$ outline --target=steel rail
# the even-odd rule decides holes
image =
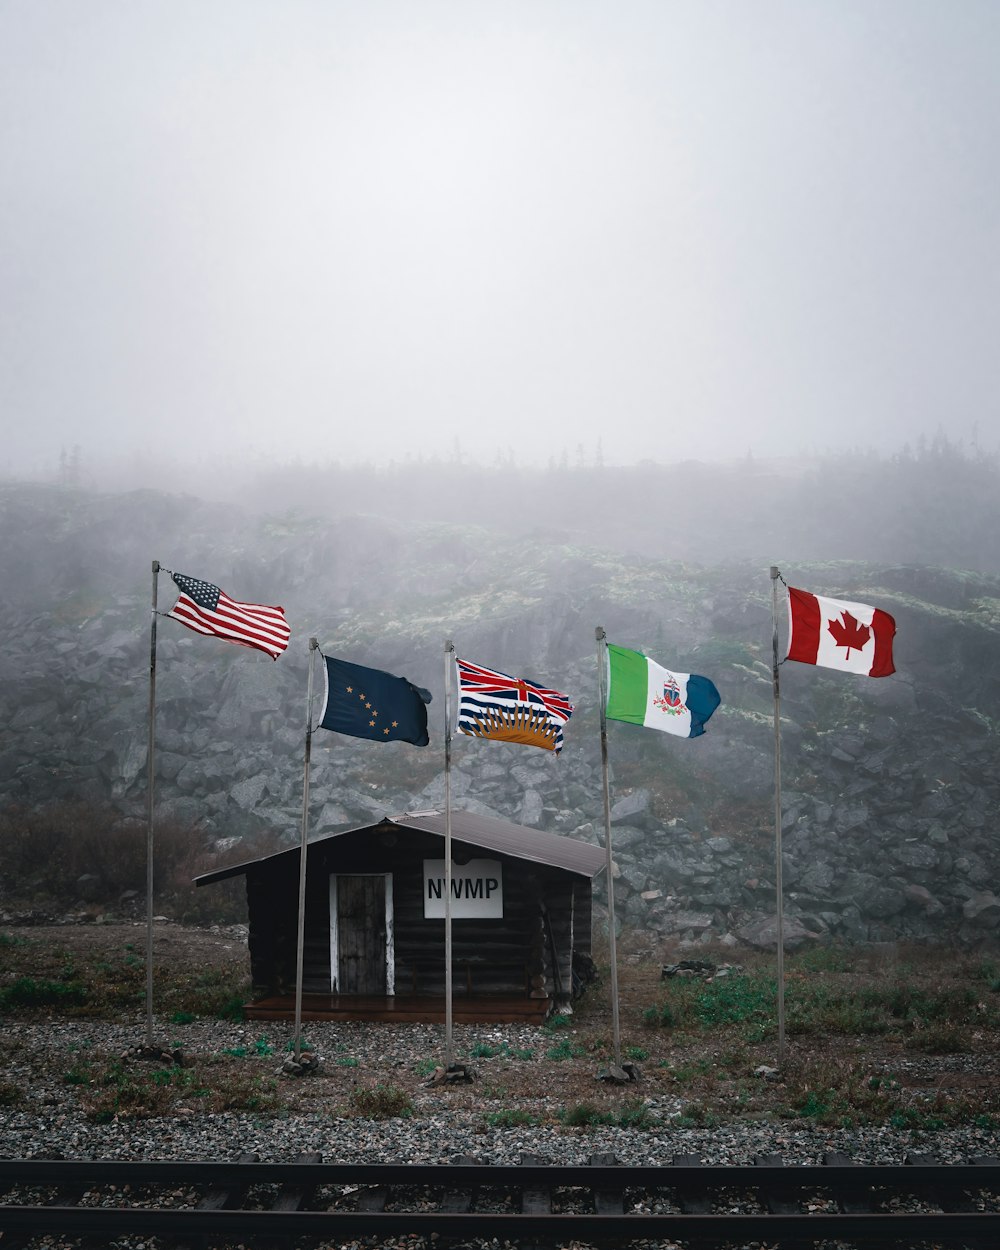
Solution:
[[[681,1155],[674,1164],[629,1166],[596,1162],[580,1165],[549,1165],[527,1157],[522,1165],[348,1164],[303,1160],[283,1163],[192,1161],[0,1160],[0,1250],[42,1233],[111,1240],[133,1234],[154,1235],[165,1244],[210,1244],[240,1236],[291,1246],[299,1237],[326,1243],[365,1237],[497,1238],[552,1246],[576,1239],[601,1247],[637,1240],[671,1240],[695,1247],[752,1242],[799,1248],[829,1239],[862,1248],[932,1244],[939,1247],[1000,1246],[1000,1160],[988,1157],[967,1165],[941,1165],[923,1156],[903,1165],[857,1165],[831,1154],[823,1165],[784,1166],[768,1155],[753,1165],[702,1166]],[[509,1190],[521,1194],[521,1212],[474,1210],[473,1195]],[[668,1195],[679,1210],[656,1212],[625,1211],[625,1195]],[[939,1208],[922,1212],[878,1210],[879,1203],[905,1193]],[[157,1206],[156,1189],[190,1189],[194,1207]],[[410,1202],[414,1190],[431,1191],[437,1210],[384,1210]],[[712,1200],[729,1204],[736,1195],[761,1207],[755,1211],[715,1213]],[[833,1211],[797,1210],[812,1196],[821,1196],[839,1209]],[[254,1186],[272,1190],[255,1196],[260,1209],[248,1208],[245,1198]],[[358,1209],[315,1209],[345,1199],[358,1202]],[[982,1195],[989,1195],[997,1210],[975,1210]],[[569,1200],[589,1211],[552,1211]],[[129,1205],[138,1196],[125,1190],[143,1191],[144,1207]],[[315,1197],[318,1189],[343,1192]],[[46,1202],[37,1191],[52,1191]]]
[[[0,1227],[4,1232],[69,1233],[76,1237],[119,1237],[131,1234],[155,1234],[161,1238],[255,1236],[293,1238],[308,1236],[331,1239],[367,1236],[484,1237],[513,1241],[527,1235],[562,1241],[576,1239],[602,1246],[613,1240],[662,1239],[720,1242],[834,1240],[859,1245],[917,1244],[930,1240],[942,1246],[973,1242],[996,1245],[1000,1227],[1000,1213],[869,1213],[817,1212],[793,1214],[749,1213],[706,1214],[678,1212],[643,1214],[443,1212],[212,1210],[207,1211],[152,1208],[30,1206],[0,1208]]]
[[[272,1184],[438,1186],[509,1187],[544,1186],[592,1188],[607,1185],[638,1190],[686,1188],[696,1190],[783,1188],[848,1189],[888,1188],[916,1192],[926,1185],[1000,1190],[1000,1160],[991,1158],[969,1164],[787,1165],[698,1165],[680,1164],[595,1166],[590,1164],[469,1165],[278,1162],[66,1160],[0,1160],[0,1183],[57,1186],[72,1184],[160,1185],[179,1182],[210,1186]]]

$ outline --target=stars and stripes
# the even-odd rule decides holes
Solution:
[[[468,735],[535,746],[559,753],[563,744],[563,726],[574,710],[567,696],[555,690],[543,688],[531,682],[456,658],[459,682],[458,731]]]
[[[287,648],[290,632],[282,607],[239,602],[231,598],[217,586],[206,581],[177,573],[170,573],[180,592],[176,604],[166,615],[179,621],[193,631],[263,651],[276,660]]]

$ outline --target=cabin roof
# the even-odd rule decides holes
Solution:
[[[454,810],[451,814],[451,834],[455,840],[500,854],[561,869],[592,879],[605,867],[607,853],[601,848],[563,835],[517,825],[501,818]],[[310,841],[310,847],[331,842],[356,832],[394,829],[419,831],[445,837],[445,814],[437,811],[417,811],[344,830]],[[300,847],[296,846],[267,856],[237,864],[196,877],[194,883],[199,886],[246,874],[262,865],[284,858],[299,857]]]

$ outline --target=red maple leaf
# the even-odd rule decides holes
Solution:
[[[848,658],[852,648],[862,651],[871,637],[871,632],[868,626],[861,626],[849,611],[844,610],[841,615],[844,620],[835,619],[828,622],[828,629],[838,645],[846,648]]]

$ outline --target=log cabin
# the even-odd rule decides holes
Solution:
[[[303,962],[303,1019],[444,1020],[445,1005],[445,815],[435,810],[409,813],[317,838],[307,846]],[[591,965],[592,881],[605,866],[605,850],[563,835],[522,827],[499,818],[453,810],[451,816],[452,858],[452,996],[454,1020],[469,1023],[544,1019],[553,1009],[567,1010],[584,983]],[[242,874],[246,879],[252,995],[244,1010],[249,1019],[293,1017],[298,948],[299,846],[197,877],[194,884],[203,886]]]

